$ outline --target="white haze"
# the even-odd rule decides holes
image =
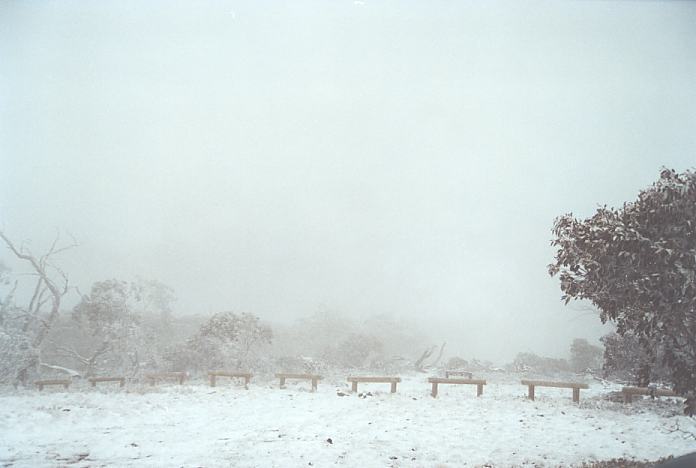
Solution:
[[[447,340],[449,353],[504,361],[520,351],[564,356],[573,337],[596,339],[605,332],[595,315],[562,306],[558,284],[545,271],[554,254],[549,245],[553,217],[569,211],[586,217],[599,204],[620,205],[657,178],[661,165],[684,171],[696,160],[696,3],[684,2],[305,2],[191,2],[89,1],[32,2],[7,1],[0,4],[0,225],[11,237],[42,251],[57,230],[73,234],[81,246],[61,256],[62,265],[83,292],[97,279],[142,277],[160,280],[176,289],[178,314],[208,313],[224,310],[250,311],[269,321],[288,322],[326,307],[353,316],[387,313],[417,322],[436,342]],[[7,250],[0,258],[15,267]]]

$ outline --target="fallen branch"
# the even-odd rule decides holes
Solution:
[[[79,372],[72,369],[61,366],[49,364],[48,363],[40,362],[40,366],[46,368],[57,371],[62,372],[71,376],[72,377],[76,377],[81,378],[82,376]]]

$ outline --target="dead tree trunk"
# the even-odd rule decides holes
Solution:
[[[442,357],[446,343],[444,342],[440,347],[440,349],[436,359],[429,364],[425,364],[425,361],[430,358],[433,353],[437,348],[437,346],[433,346],[425,350],[419,358],[414,364],[415,370],[422,372],[426,372],[430,368],[438,364]]]
[[[424,361],[430,357],[436,348],[436,346],[433,346],[433,347],[426,349],[422,354],[416,361],[414,364],[415,371],[416,370],[420,372],[425,372],[424,365]]]
[[[30,360],[30,364],[26,366],[18,372],[17,379],[24,384],[28,377],[29,370],[33,367],[38,367],[41,361],[40,356],[41,346],[48,332],[58,316],[62,297],[68,292],[68,278],[59,268],[51,264],[51,257],[60,252],[74,247],[74,244],[57,248],[58,236],[54,241],[49,249],[44,255],[37,257],[23,247],[18,247],[8,238],[4,232],[0,230],[0,237],[18,259],[28,262],[31,266],[38,278],[32,297],[26,309],[26,317],[22,329],[22,333],[30,333],[30,330],[35,330],[31,341],[32,347],[37,354],[35,358]],[[43,306],[50,302],[50,309],[45,316],[41,313]],[[59,280],[53,279],[55,275],[60,276]]]
[[[433,367],[437,365],[440,361],[442,358],[444,349],[446,345],[446,342],[443,342],[440,348],[440,350],[436,359],[426,367]]]

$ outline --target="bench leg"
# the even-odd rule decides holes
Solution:
[[[625,404],[629,404],[632,403],[632,394],[628,393],[625,393],[623,394],[624,398],[624,402]]]
[[[477,397],[481,396],[483,393],[483,385],[481,384],[477,384]]]
[[[245,377],[245,389],[248,390],[248,387],[250,379],[249,377]]]
[[[573,402],[579,402],[580,389],[578,388],[573,388]]]
[[[120,387],[124,387],[125,383],[125,379],[120,379]]]
[[[214,375],[210,375],[210,385],[211,387],[215,387],[216,385],[216,376]]]
[[[281,377],[279,378],[280,380],[280,389],[285,388],[285,381],[286,381],[285,377]]]
[[[96,387],[96,381],[92,381],[91,384],[92,387]]]
[[[438,383],[432,383],[432,387],[431,396],[434,398],[436,398],[438,393]]]
[[[528,388],[528,397],[530,400],[534,400],[535,398],[535,390],[534,385],[529,385]]]
[[[353,393],[357,393],[358,389],[358,382],[353,380],[351,390]]]
[[[43,385],[39,385],[38,387],[39,391],[42,391],[43,389]]]
[[[396,393],[397,385],[397,383],[396,382],[392,382],[391,385],[391,393]]]
[[[312,379],[311,384],[312,382],[312,392],[316,392],[317,390],[318,384],[317,379]]]

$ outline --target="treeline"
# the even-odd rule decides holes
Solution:
[[[193,375],[201,375],[212,369],[232,369],[271,373],[279,370],[298,372],[334,369],[378,369],[388,372],[400,371],[412,366],[418,352],[427,347],[427,339],[415,326],[385,315],[360,320],[339,312],[321,311],[286,325],[270,325],[251,313],[226,311],[207,316],[173,316],[172,309],[175,298],[173,290],[159,281],[145,280],[127,281],[112,279],[96,282],[71,310],[61,310],[54,316],[39,305],[50,293],[34,295],[26,306],[16,303],[14,290],[4,295],[0,304],[0,348],[3,358],[0,364],[0,381],[6,383],[26,383],[40,376],[68,375],[85,378],[98,375],[119,375],[134,379],[152,371],[185,371]],[[5,286],[11,286],[11,271],[2,270]],[[37,287],[50,290],[44,279]]]
[[[18,384],[57,374],[85,377],[108,374],[137,378],[151,371],[183,371],[200,376],[212,368],[270,373],[281,370],[291,372],[321,372],[330,370],[371,369],[387,373],[396,373],[408,370],[425,371],[442,368],[476,371],[504,370],[541,373],[570,372],[590,372],[639,384],[669,379],[669,372],[655,364],[655,357],[630,333],[603,337],[604,350],[581,339],[574,340],[569,349],[569,359],[541,357],[531,353],[521,353],[502,370],[489,362],[458,357],[444,358],[445,343],[435,346],[416,324],[385,315],[360,319],[348,314],[325,310],[283,325],[267,323],[252,313],[226,311],[207,316],[173,316],[172,308],[176,298],[173,290],[159,281],[138,279],[133,282],[113,279],[96,282],[71,310],[62,309],[62,298],[70,290],[66,275],[56,265],[52,258],[62,250],[54,245],[44,255],[35,256],[23,248],[18,248],[1,233],[2,238],[19,259],[28,262],[34,275],[16,274],[0,264],[0,361],[0,382]],[[18,282],[28,277],[37,280],[27,301],[17,301]],[[655,345],[653,353],[661,351]]]

